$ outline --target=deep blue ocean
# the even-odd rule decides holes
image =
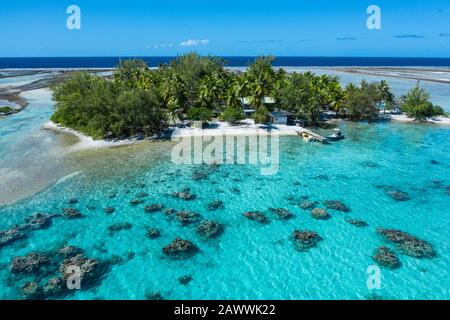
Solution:
[[[276,66],[299,66],[312,67],[316,66],[320,67],[333,66],[396,66],[449,67],[450,65],[450,58],[403,58],[381,57],[276,57],[274,64]],[[28,58],[0,58],[0,69],[11,68],[110,68],[116,66],[120,59],[137,57],[41,57],[35,58],[30,57]],[[231,57],[222,57],[228,62],[228,66],[235,67],[244,67],[254,61],[255,57],[247,56],[233,56]],[[150,66],[155,67],[173,60],[176,57],[158,57],[138,57],[144,59]]]

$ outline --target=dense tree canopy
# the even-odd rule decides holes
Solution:
[[[439,106],[433,105],[430,100],[430,96],[425,89],[419,86],[419,82],[414,88],[413,88],[405,95],[401,97],[401,102],[400,106],[401,110],[407,114],[407,116],[418,120],[425,120],[426,118],[440,115],[444,115],[444,110]]]
[[[375,120],[378,116],[380,109],[379,100],[377,96],[377,83],[367,83],[366,81],[362,81],[360,85],[358,86],[350,84],[346,87],[345,94],[345,98],[341,106],[341,111],[345,112],[348,116],[350,120],[360,120],[365,119],[371,121]]]
[[[148,66],[144,60],[138,59],[129,59],[125,60],[121,60],[118,65],[114,72],[114,78],[117,83],[129,88],[135,88],[146,89],[150,87],[150,80],[148,76],[149,74],[148,70],[149,70]]]
[[[222,114],[222,119],[230,124],[234,124],[239,121],[244,119],[245,118],[244,115],[242,108],[238,107],[237,107],[230,106],[226,107]]]
[[[187,114],[187,115],[189,119],[197,121],[209,121],[211,120],[213,115],[212,114],[211,110],[205,107],[195,107],[190,109],[189,110]]]
[[[373,121],[377,120],[380,112],[383,106],[389,106],[391,109],[395,104],[394,96],[387,82],[385,81],[370,83],[364,80],[359,84],[361,85],[348,84],[345,89],[343,95],[342,103],[339,104],[338,110],[343,116],[347,116],[351,120],[364,120]]]
[[[339,84],[336,89],[334,79],[331,79],[325,83],[321,81],[327,78],[308,73],[299,74],[294,72],[278,82],[275,92],[276,99],[281,109],[289,111],[293,113],[298,117],[304,119],[308,123],[314,125],[320,121],[320,108],[329,105],[336,105],[342,94]]]
[[[269,116],[268,109],[263,105],[255,109],[254,118],[255,123],[260,124],[268,124],[270,119],[269,120]]]
[[[109,81],[102,77],[83,72],[76,75],[54,88],[53,95],[56,102],[56,110],[51,119],[53,121],[80,131],[95,138],[102,138],[106,136],[125,137],[139,133],[152,134],[161,131],[165,125],[165,115],[159,95],[155,88],[148,90],[127,87],[129,86],[120,82]]]
[[[171,124],[176,124],[185,119],[209,121],[215,113],[222,113],[221,118],[230,123],[234,123],[244,118],[242,103],[242,98],[247,98],[251,106],[255,109],[254,117],[255,123],[265,123],[269,121],[268,112],[278,109],[289,111],[311,125],[321,124],[321,112],[325,110],[334,110],[351,120],[376,120],[381,109],[392,108],[396,105],[395,97],[386,81],[370,83],[364,81],[359,85],[349,84],[343,89],[336,77],[327,75],[317,75],[310,72],[288,74],[282,69],[275,69],[272,65],[274,58],[270,56],[257,58],[243,73],[224,68],[226,64],[222,59],[209,56],[204,57],[191,53],[179,57],[168,64],[162,65],[156,69],[150,69],[143,60],[135,59],[120,61],[111,79],[82,72],[53,88],[53,92],[56,108],[52,120],[65,126],[73,128],[96,138],[110,137],[125,137],[137,134],[151,135],[159,132]],[[443,113],[442,109],[429,103],[429,96],[422,88],[416,87],[401,99],[401,107],[410,117],[421,118]],[[276,103],[267,104],[264,97],[274,97]]]

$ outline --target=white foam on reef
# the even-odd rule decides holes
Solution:
[[[64,182],[82,173],[82,171],[78,171],[71,173],[65,176],[60,178],[56,183],[57,184],[63,183]]]
[[[429,123],[442,125],[446,125],[450,126],[450,118],[444,117],[434,117],[426,119],[427,120],[422,122],[426,123]],[[390,115],[390,118],[392,121],[416,123],[419,123],[419,121],[412,119],[414,118],[410,118],[405,114],[400,114],[398,115]]]
[[[89,149],[103,148],[108,147],[113,147],[132,144],[136,142],[136,139],[116,140],[109,141],[105,140],[96,140],[78,131],[65,127],[59,125],[51,121],[45,123],[42,128],[45,130],[49,130],[73,135],[79,139],[79,142],[75,144],[70,147],[69,151],[77,151]]]

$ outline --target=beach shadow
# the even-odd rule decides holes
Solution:
[[[270,132],[274,130],[279,130],[279,128],[273,125],[269,124],[270,125],[262,125],[258,126],[258,129],[262,129],[268,131],[266,132]]]
[[[204,128],[205,129],[215,129],[219,128],[219,124],[215,123],[211,123],[207,124]]]

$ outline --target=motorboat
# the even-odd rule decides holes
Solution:
[[[346,137],[341,133],[340,129],[334,129],[334,132],[330,135],[325,138],[330,141],[338,141],[343,139]]]
[[[302,132],[301,134],[304,140],[308,142],[312,142],[314,139],[311,135],[306,132]]]

